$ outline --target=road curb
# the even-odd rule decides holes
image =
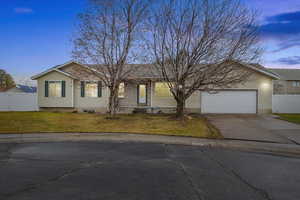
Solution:
[[[295,154],[300,155],[300,146],[293,144],[284,144],[263,142],[245,141],[232,140],[212,139],[208,139],[188,137],[155,135],[136,134],[120,133],[37,133],[35,134],[0,134],[0,143],[31,143],[54,142],[76,142],[83,141],[98,142],[102,141],[123,142],[134,142],[155,143],[177,145],[188,145],[192,146],[213,147],[235,149],[250,151],[261,151],[274,153],[291,154]]]

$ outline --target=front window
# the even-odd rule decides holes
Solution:
[[[293,81],[293,87],[300,87],[300,81]]]
[[[62,93],[62,82],[60,81],[49,81],[49,96],[52,97],[61,97]]]
[[[155,83],[155,96],[160,97],[168,97],[172,96],[172,94],[169,87],[167,83],[162,82],[159,82]]]
[[[88,97],[97,97],[98,95],[98,84],[93,82],[87,82],[85,85],[85,95]]]
[[[125,96],[125,84],[124,83],[120,83],[119,85],[118,96],[120,98],[124,98]]]

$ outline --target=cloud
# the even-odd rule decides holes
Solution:
[[[271,52],[271,53],[275,53],[291,48],[296,47],[300,47],[300,38],[293,38],[295,39],[285,40],[283,42],[279,42],[277,46],[278,46],[278,48],[272,51]]]
[[[300,34],[300,11],[296,11],[296,12],[285,13],[267,17],[266,16],[264,25],[260,26],[260,31],[263,38],[274,38],[272,39],[286,38],[290,36],[295,36],[295,34]]]
[[[14,12],[18,14],[26,14],[31,13],[34,11],[30,8],[22,7],[17,7],[19,8],[14,8]]]
[[[290,37],[288,36],[293,36],[296,34],[300,34],[300,23],[298,22],[289,22],[287,23],[271,23],[263,25],[260,28],[260,32],[262,37],[265,38],[282,39]]]
[[[300,11],[298,11],[294,12],[284,13],[268,17],[266,17],[266,21],[273,22],[287,22],[300,21]]]
[[[283,13],[271,16],[266,17],[264,21],[264,24],[259,27],[260,32],[262,40],[268,40],[270,39],[277,42],[277,44],[278,48],[270,52],[274,53],[278,52],[294,47],[300,47],[300,11],[297,11],[293,12]]]
[[[290,56],[292,57],[281,58],[276,61],[277,63],[289,65],[295,65],[300,64],[300,56]]]

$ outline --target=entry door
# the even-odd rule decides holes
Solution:
[[[147,85],[145,84],[139,84],[138,86],[138,90],[137,94],[138,96],[137,101],[138,105],[147,105]]]

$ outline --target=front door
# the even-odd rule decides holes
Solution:
[[[138,105],[147,105],[147,85],[145,84],[139,84],[137,90],[138,88],[137,95],[138,96],[137,101]]]

